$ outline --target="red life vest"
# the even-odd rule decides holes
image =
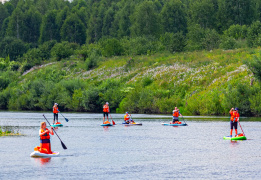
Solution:
[[[179,111],[175,111],[174,113],[173,111],[173,116],[175,117],[179,117]]]
[[[239,117],[239,113],[236,111],[231,111],[230,113],[231,117],[230,120],[233,121],[237,122]]]
[[[53,113],[57,114],[59,112],[58,107],[53,106]]]
[[[124,117],[124,119],[125,121],[130,119],[130,116],[126,114]]]
[[[106,103],[103,107],[103,112],[107,112],[108,114],[109,110],[109,107]]]
[[[43,135],[40,136],[40,138],[41,140],[46,139],[50,139],[49,131]],[[45,130],[41,129],[41,133],[45,132],[43,131]],[[46,130],[48,130],[47,127]]]

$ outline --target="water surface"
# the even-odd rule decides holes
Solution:
[[[39,145],[39,138],[38,134],[40,122],[44,121],[42,113],[24,113],[0,112],[0,126],[10,126],[19,130],[25,136],[0,137],[0,173],[1,179],[175,179],[173,178],[200,179],[261,179],[260,153],[261,143],[260,138],[261,122],[256,122],[255,119],[242,118],[241,125],[249,141],[232,141],[222,140],[223,136],[229,134],[229,121],[227,117],[184,117],[189,126],[183,127],[176,127],[162,126],[161,122],[169,122],[172,116],[158,115],[132,115],[136,122],[142,122],[143,126],[132,126],[128,127],[121,125],[105,128],[101,127],[102,118],[102,114],[65,113],[63,115],[69,119],[68,123],[59,115],[60,120],[65,126],[56,130],[68,149],[64,151],[60,142],[56,135],[52,136],[52,150],[59,151],[62,156],[54,158],[32,158],[28,155],[33,151],[34,147]],[[111,114],[115,122],[120,123],[123,115],[117,114]],[[46,113],[47,118],[52,122],[52,113]]]

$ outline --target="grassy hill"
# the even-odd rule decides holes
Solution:
[[[261,111],[260,83],[255,80],[251,86],[250,84],[253,74],[242,61],[250,61],[254,58],[261,58],[260,48],[256,49],[219,50],[209,51],[187,52],[172,54],[160,54],[137,56],[124,56],[105,59],[101,58],[98,63],[90,70],[90,62],[86,62],[75,56],[60,61],[47,64],[40,67],[34,67],[27,72],[22,74],[16,71],[8,70],[0,74],[2,79],[9,79],[8,84],[0,91],[0,108],[14,110],[50,110],[54,102],[58,103],[61,110],[95,112],[100,112],[104,103],[108,101],[113,112],[121,112],[128,111],[132,113],[170,113],[176,105],[179,107],[182,114],[189,115],[223,115],[227,114],[231,107],[238,107],[242,115],[259,115]]]

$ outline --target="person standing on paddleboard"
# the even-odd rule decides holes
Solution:
[[[108,113],[110,112],[109,109],[109,104],[110,103],[106,102],[103,107],[103,125],[105,123],[105,116],[107,116],[107,121],[106,122],[109,122]]]
[[[175,109],[173,111],[173,119],[172,124],[180,123],[179,122],[179,121],[178,117],[181,116],[182,116],[182,115],[177,107],[175,107]]]
[[[230,133],[230,137],[232,137],[233,129],[234,127],[235,131],[235,137],[237,134],[237,127],[239,119],[239,117],[240,117],[238,112],[238,108],[231,108],[230,112],[229,112],[231,116],[230,121],[230,130],[231,128]]]
[[[58,108],[58,104],[56,102],[53,107],[53,111],[54,117],[53,124],[55,124],[55,118],[58,124],[58,113],[60,112]]]
[[[50,130],[46,128],[46,123],[44,122],[42,122],[40,128],[39,132],[40,140],[40,151],[44,152],[42,153],[52,154],[50,140],[50,134],[54,136],[53,127],[51,127],[51,130]]]

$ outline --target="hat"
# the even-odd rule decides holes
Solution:
[[[109,104],[107,101],[106,104]]]
[[[58,103],[53,104],[56,105],[58,105]]]
[[[125,113],[128,114],[128,112]]]
[[[237,106],[235,109],[236,110],[238,110]]]

